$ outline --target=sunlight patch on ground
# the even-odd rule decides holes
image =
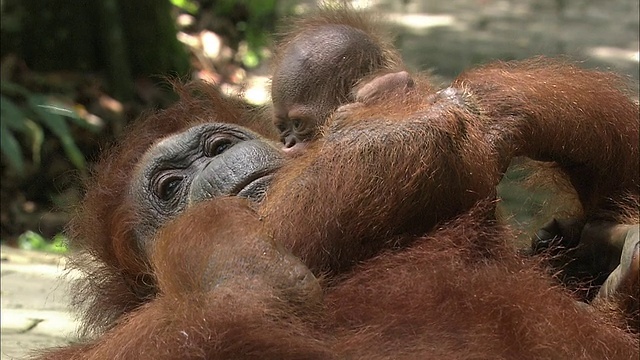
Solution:
[[[3,334],[22,333],[29,331],[33,334],[42,334],[62,337],[63,338],[73,335],[78,324],[71,315],[65,312],[58,311],[27,309],[3,309],[1,320],[0,319]]]
[[[440,15],[418,14],[406,14],[394,13],[388,15],[387,18],[390,22],[395,23],[402,26],[419,30],[435,27],[452,26],[454,25],[456,21],[454,16],[450,15]]]
[[[625,61],[636,62],[640,62],[640,52],[631,50],[613,47],[600,46],[588,49],[586,53],[593,57],[598,59],[612,62]]]

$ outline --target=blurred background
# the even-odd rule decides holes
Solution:
[[[3,245],[64,253],[63,228],[82,196],[82,185],[99,153],[119,136],[125,126],[144,111],[166,107],[176,99],[167,83],[166,78],[199,79],[215,82],[228,96],[241,96],[249,103],[259,106],[268,103],[269,69],[271,38],[279,22],[289,16],[314,10],[317,1],[263,0],[0,0],[0,37],[0,143],[2,179],[0,193],[0,238]],[[639,2],[635,0],[372,0],[347,2],[352,6],[377,13],[392,31],[407,64],[415,70],[432,72],[436,83],[444,84],[465,68],[495,60],[521,59],[537,55],[565,56],[585,66],[614,71],[628,77],[637,90],[639,71]],[[549,204],[549,191],[523,190],[519,182],[524,173],[513,169],[500,187],[505,215],[525,230],[538,226],[534,215]]]

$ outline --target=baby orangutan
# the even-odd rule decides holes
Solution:
[[[278,130],[285,151],[295,153],[304,148],[309,141],[317,137],[322,126],[328,118],[339,106],[354,102],[369,103],[397,89],[413,87],[413,82],[408,73],[402,70],[402,62],[397,52],[378,30],[360,14],[325,10],[317,15],[295,23],[293,32],[285,36],[276,49],[276,58],[272,81],[272,98],[274,114],[274,123]],[[357,85],[364,79],[374,73],[378,74],[375,80]]]

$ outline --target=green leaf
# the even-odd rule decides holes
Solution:
[[[22,151],[20,147],[19,143],[15,137],[10,129],[9,129],[3,121],[0,125],[0,149],[5,156],[8,160],[11,166],[17,171],[19,175],[24,175],[24,163]]]
[[[9,128],[17,131],[24,132],[28,131],[24,121],[26,117],[23,111],[19,107],[14,104],[14,102],[4,96],[0,95],[0,122]]]
[[[41,161],[41,153],[42,145],[44,141],[44,132],[42,128],[37,124],[33,121],[29,119],[25,119],[25,125],[29,130],[28,132],[30,136],[31,140],[32,160],[35,165],[39,166]]]
[[[24,134],[28,136],[30,140],[30,145],[32,152],[32,160],[36,165],[40,165],[41,152],[41,148],[44,141],[44,134],[42,128],[32,120],[28,119],[23,110],[16,106],[14,102],[7,98],[0,95],[1,116],[0,120],[7,129],[14,130]]]
[[[51,241],[49,241],[41,235],[32,231],[26,231],[18,237],[18,247],[25,250],[35,250],[56,253],[67,253],[67,239],[61,234],[56,235]]]
[[[40,104],[39,107],[48,112],[54,114],[60,115],[66,117],[70,119],[76,124],[95,133],[100,131],[100,127],[95,125],[88,122],[82,117],[71,107],[59,101],[54,100],[43,97],[45,103]]]
[[[76,145],[69,128],[63,116],[48,111],[39,105],[41,105],[46,102],[45,96],[35,95],[28,99],[28,102],[32,110],[38,115],[37,120],[44,124],[52,133],[58,137],[69,160],[73,163],[75,167],[81,170],[85,170],[86,166],[84,156]]]
[[[60,253],[65,253],[68,251],[67,244],[68,242],[65,236],[61,234],[57,234],[53,239],[51,243],[47,246],[46,250],[50,252],[57,253],[62,254]]]
[[[11,82],[4,81],[0,81],[0,91],[3,92],[9,93],[15,95],[21,95],[26,97],[30,96],[30,92],[25,88],[21,86]]]
[[[263,1],[249,3],[250,7],[250,11],[254,18],[259,18],[264,17],[270,14],[274,11],[276,3],[275,0],[261,0]]]
[[[18,237],[18,245],[21,249],[30,250],[42,250],[46,248],[47,242],[44,237],[32,231],[27,231]]]
[[[198,10],[198,4],[191,0],[171,0],[171,3],[175,6],[188,12],[191,14],[196,14]]]
[[[249,68],[253,68],[259,65],[260,59],[259,55],[254,51],[252,50],[248,50],[242,60],[243,64]]]

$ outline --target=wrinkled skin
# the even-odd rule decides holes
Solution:
[[[176,262],[174,257],[167,257],[174,245],[173,240],[185,237],[185,228],[198,229],[190,239],[195,252],[199,246],[204,246],[203,252],[211,251],[209,257],[181,255],[189,264],[188,269],[201,274],[202,283],[196,282],[193,287],[214,290],[220,288],[268,287],[281,297],[306,308],[319,303],[322,294],[319,283],[311,272],[297,257],[264,235],[258,216],[250,206],[249,200],[254,203],[262,200],[274,174],[283,165],[283,154],[274,143],[243,127],[224,123],[204,123],[162,139],[151,146],[141,158],[129,190],[136,203],[136,212],[140,220],[135,230],[139,245],[151,260],[153,267],[159,263]],[[175,286],[163,283],[160,273],[158,287]],[[215,203],[206,200],[231,197]],[[179,271],[182,266],[177,264],[170,267]],[[199,222],[204,217],[209,217],[211,221]],[[161,273],[167,265],[155,270]]]
[[[136,228],[137,237],[143,248],[160,227],[192,204],[210,198],[225,196],[239,196],[258,201],[262,199],[274,172],[278,170],[283,163],[282,153],[273,143],[248,130],[235,125],[220,123],[210,123],[196,126],[178,134],[160,140],[146,152],[135,172],[130,192],[137,206],[137,211],[140,221]]]

